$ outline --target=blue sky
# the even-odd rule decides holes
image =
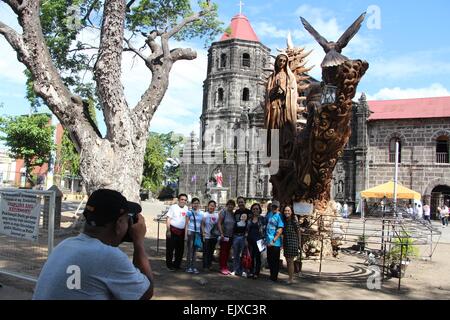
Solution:
[[[310,58],[310,65],[317,65],[310,73],[316,78],[320,78],[320,63],[324,55],[323,51],[303,28],[300,23],[299,16],[303,16],[324,36],[329,40],[337,40],[341,34],[359,15],[371,6],[379,7],[381,28],[370,28],[364,23],[360,31],[343,53],[350,58],[361,58],[370,62],[370,67],[358,88],[358,92],[365,92],[369,99],[388,99],[445,96],[450,95],[450,2],[444,0],[416,1],[397,0],[393,1],[363,1],[359,0],[335,1],[324,0],[306,1],[274,0],[270,1],[244,0],[243,12],[249,19],[256,33],[264,44],[276,52],[276,48],[284,48],[287,31],[291,31],[295,45],[315,50]],[[195,48],[199,54],[197,60],[177,62],[171,72],[169,89],[151,124],[151,130],[161,132],[175,131],[186,135],[193,130],[198,133],[199,118],[201,113],[203,81],[206,77],[206,67],[207,51],[203,48],[204,40],[198,40],[185,43],[172,43],[172,48],[181,45]],[[17,62],[15,54],[4,39],[0,36],[0,102],[4,104],[1,114],[19,114],[28,113],[29,105],[25,98],[25,79],[23,75],[23,66]],[[151,80],[149,72],[138,60],[133,60],[132,55],[126,54],[123,63],[123,81],[127,98],[131,107],[135,105]],[[234,15],[239,12],[239,0],[218,0],[220,20],[227,26]],[[0,20],[18,28],[11,10],[4,4],[0,2]],[[82,36],[88,43],[98,41],[98,35],[84,34]],[[366,21],[374,16],[369,12]]]

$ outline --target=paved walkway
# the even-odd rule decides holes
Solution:
[[[442,276],[442,270],[447,270],[450,266],[450,228],[441,228],[439,221],[433,221],[433,225],[441,229],[442,234],[439,238],[439,244],[435,251],[432,261],[415,260],[408,268],[406,278],[402,279],[402,291],[397,291],[397,278],[383,281],[381,290],[368,290],[367,285],[367,279],[370,275],[363,257],[356,254],[341,254],[339,259],[327,258],[322,265],[322,272],[319,276],[319,263],[312,261],[305,261],[303,269],[303,275],[297,279],[297,283],[291,286],[287,286],[282,283],[273,284],[267,280],[268,276],[267,270],[263,270],[261,279],[253,280],[221,275],[217,272],[204,272],[196,276],[182,272],[171,273],[166,270],[164,261],[165,239],[160,240],[160,252],[156,255],[156,245],[157,223],[152,220],[167,206],[159,202],[151,202],[145,201],[142,205],[147,224],[146,247],[151,259],[157,285],[154,299],[297,299],[447,299],[450,295],[450,279]],[[8,276],[0,275],[0,281],[4,286],[0,290],[0,299],[31,299],[34,284],[26,281],[16,279]],[[68,210],[75,210],[79,203],[73,202],[64,204]],[[131,244],[126,244],[121,247],[128,253],[132,252]],[[160,236],[164,238],[165,226],[161,223]],[[284,269],[280,275],[281,280],[288,279]]]

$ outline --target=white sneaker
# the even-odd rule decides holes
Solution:
[[[230,273],[232,274],[230,275],[235,276],[236,274],[236,272],[234,271]]]
[[[193,273],[194,272],[192,268],[187,268],[186,271],[188,273]]]
[[[199,269],[193,268],[192,271],[194,274],[198,274],[201,273],[197,270]]]
[[[247,276],[246,272],[242,272],[242,277],[247,277]]]

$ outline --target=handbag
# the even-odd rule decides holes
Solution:
[[[202,238],[200,234],[201,233],[195,232],[194,237],[194,247],[199,249],[203,248],[203,243]]]
[[[247,246],[241,258],[241,264],[242,268],[247,269],[247,270],[251,269],[252,265],[252,258],[249,250]]]
[[[197,225],[196,221],[195,212],[193,212],[194,224],[194,229],[195,231],[194,236],[194,240],[193,242],[194,248],[201,249],[203,248],[203,241],[200,232],[197,232]]]

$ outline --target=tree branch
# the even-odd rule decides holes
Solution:
[[[86,50],[97,49],[97,50],[100,48],[87,44],[82,44],[82,47],[80,48],[71,49],[67,51],[68,53],[73,52],[81,51]]]
[[[160,34],[157,30],[154,30],[148,34],[142,33],[142,35],[146,37],[146,40],[145,41],[154,55],[158,55],[162,54],[162,51],[160,46],[156,43],[156,38],[161,35]]]
[[[88,10],[86,14],[81,21],[87,21],[85,20],[89,21],[89,22],[93,27],[94,25],[90,19],[90,15],[92,12],[95,6],[99,1],[100,0],[95,0],[91,5]]]
[[[127,12],[129,12],[131,8],[131,7],[135,1],[136,0],[131,0],[127,3],[126,8],[127,6]]]
[[[161,101],[168,87],[169,77],[169,73],[175,61],[182,60],[191,60],[197,58],[197,53],[193,50],[189,48],[178,48],[171,51],[169,47],[169,39],[182,30],[187,25],[197,20],[208,13],[213,9],[209,1],[207,1],[207,8],[184,19],[178,24],[170,30],[165,32],[152,31],[149,35],[143,35],[147,37],[146,42],[153,53],[147,59],[147,65],[152,72],[152,80],[149,87],[146,91],[137,105],[134,109],[134,117],[137,128],[142,132],[146,132],[148,124]],[[161,39],[161,46],[157,44],[155,40],[158,35]]]
[[[130,40],[124,38],[124,40],[126,43],[128,47],[129,48],[124,48],[124,51],[129,51],[133,52],[138,56],[147,64],[149,62],[145,56],[137,49],[131,44]]]
[[[208,3],[208,8],[206,8],[206,9],[196,13],[184,19],[177,25],[166,33],[168,39],[172,37],[177,33],[181,31],[186,25],[191,23],[197,20],[208,13],[212,10],[212,6]]]
[[[104,4],[104,8],[101,33],[99,56],[94,67],[94,74],[97,85],[97,91],[104,115],[107,128],[107,139],[114,140],[119,143],[127,143],[124,141],[120,142],[124,137],[123,123],[120,118],[124,116],[124,113],[128,112],[128,108],[121,82],[121,72],[124,32],[124,23],[126,11],[125,0],[106,0]]]
[[[160,38],[161,38],[161,43],[163,55],[166,58],[170,58],[170,53],[169,44],[168,42],[169,38],[166,34],[162,34]]]
[[[27,5],[27,0],[4,0],[5,3],[10,6],[13,11],[17,14],[19,14]]]
[[[192,60],[196,58],[197,56],[197,52],[190,48],[177,48],[172,50],[171,51],[170,56],[172,61],[175,62],[179,60]]]
[[[8,42],[17,53],[19,61],[23,62],[24,59],[28,59],[28,53],[25,47],[22,36],[19,34],[13,29],[7,25],[0,21],[0,34],[3,35]]]

